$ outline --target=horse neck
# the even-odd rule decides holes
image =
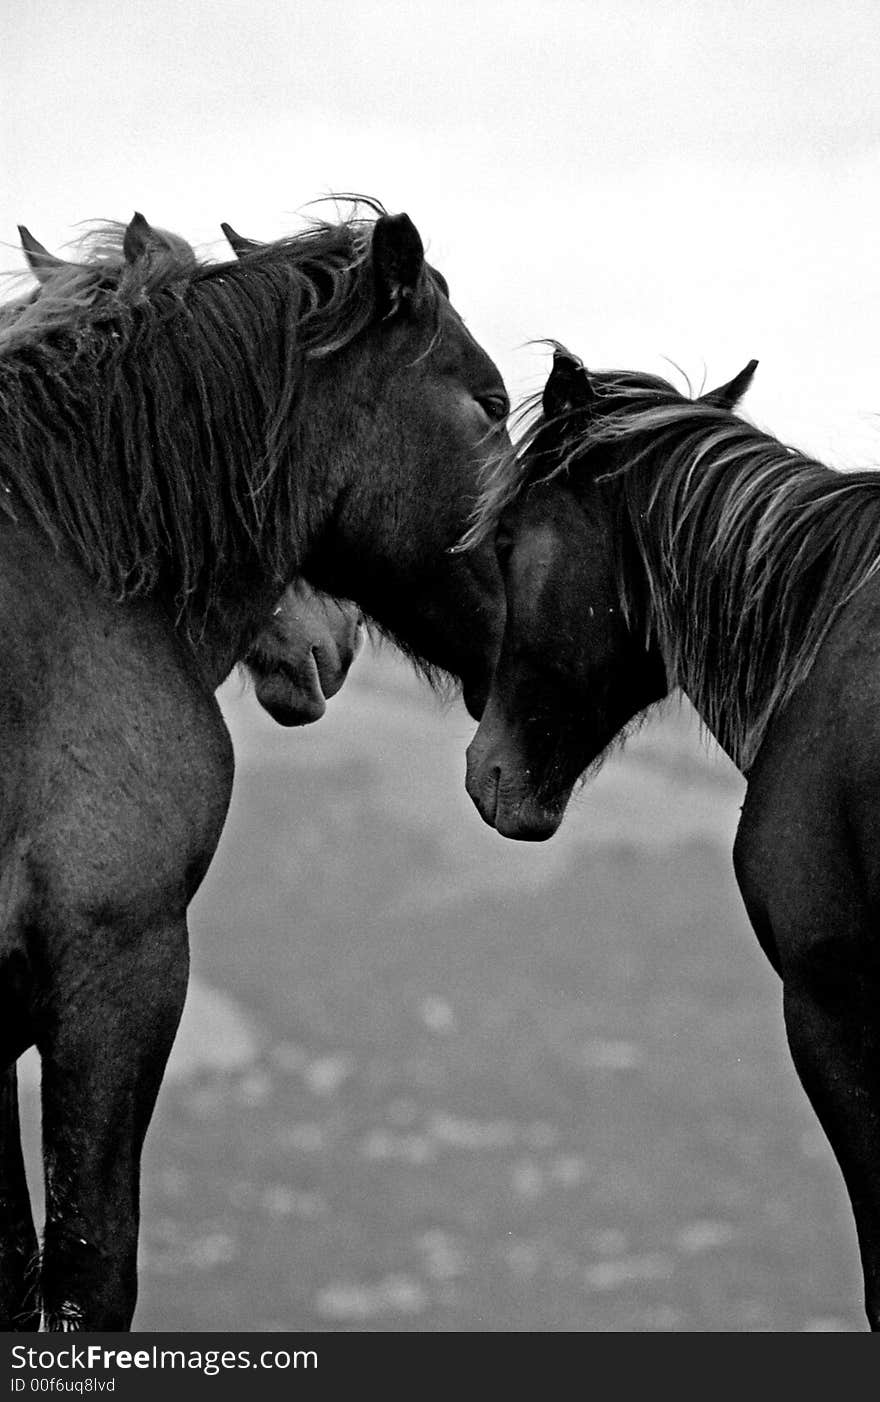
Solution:
[[[692,432],[677,443],[668,433],[625,474],[626,521],[641,570],[623,569],[625,603],[632,617],[639,610],[649,639],[660,645],[670,686],[682,688],[720,745],[743,771],[748,771],[770,723],[810,672],[820,647],[841,608],[880,566],[877,543],[880,482],[870,474],[843,475],[788,449],[769,436],[732,417],[719,431]],[[865,495],[870,494],[876,509],[865,515]]]

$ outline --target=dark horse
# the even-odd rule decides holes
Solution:
[[[559,349],[543,395],[543,414],[486,489],[470,541],[494,534],[507,594],[507,627],[492,690],[468,755],[467,789],[487,823],[511,838],[544,839],[557,830],[574,784],[639,713],[677,686],[687,694],[705,724],[747,778],[748,785],[733,856],[740,891],[759,941],[782,981],[785,1024],[794,1064],[842,1169],[858,1232],[870,1328],[880,1329],[880,855],[880,480],[876,472],[839,473],[784,446],[733,414],[756,363],[724,387],[689,401],[661,379],[629,372],[591,373]]]
[[[94,229],[84,240],[82,259],[62,259],[52,254],[22,225],[18,226],[23,251],[38,286],[33,292],[0,307],[0,352],[35,332],[68,325],[87,305],[94,316],[97,301],[104,299],[104,315],[121,300],[129,305],[191,273],[198,265],[193,247],[179,235],[152,225],[137,211],[127,225],[109,224]],[[361,611],[349,601],[333,599],[299,577],[290,584],[240,664],[253,684],[258,702],[280,725],[297,726],[314,722],[325,713],[327,700],[339,691],[364,638]],[[240,256],[242,245],[257,246],[236,236],[229,241]]]
[[[141,298],[81,307],[63,324],[19,336],[0,358],[0,628],[3,771],[0,811],[0,1064],[7,1068],[32,1043],[40,1052],[46,1220],[37,1281],[31,1277],[37,1250],[11,1105],[5,1105],[0,1296],[5,1326],[103,1330],[129,1328],[135,1303],[140,1157],[145,1134],[183,1005],[188,973],[187,908],[212,858],[227,811],[234,758],[213,691],[249,649],[287,584],[296,577],[356,604],[417,661],[458,678],[472,715],[482,710],[503,625],[503,594],[493,550],[451,554],[476,499],[479,472],[506,439],[507,398],[498,370],[464,327],[409,218],[375,210],[339,223],[317,223],[242,260],[191,269]]]

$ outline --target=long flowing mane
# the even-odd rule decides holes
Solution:
[[[467,544],[490,531],[505,505],[537,478],[582,470],[587,453],[600,447],[611,469],[597,481],[615,495],[619,591],[627,616],[645,618],[647,642],[654,638],[662,651],[670,684],[685,690],[708,727],[743,771],[749,770],[770,723],[805,680],[836,617],[857,591],[880,571],[880,472],[840,472],[786,445],[727,410],[683,397],[662,379],[626,372],[589,373],[600,407],[553,467],[527,455],[540,434],[541,422],[532,422],[505,463],[496,464],[481,497]],[[634,543],[642,573],[635,569],[627,541]],[[647,603],[638,595],[647,580]]]
[[[70,297],[42,297],[10,321],[0,369],[0,510],[15,519],[23,510],[57,546],[71,550],[96,581],[120,600],[159,589],[174,602],[188,631],[195,630],[236,561],[259,543],[261,562],[276,575],[280,593],[287,581],[298,509],[290,465],[296,452],[298,398],[306,361],[338,352],[356,338],[377,314],[376,293],[369,258],[375,216],[382,212],[377,202],[363,201],[369,209],[334,224],[315,220],[301,233],[258,248],[241,261],[185,267],[131,298],[116,278],[102,278],[119,242],[111,232],[87,267],[72,275]]]
[[[182,237],[163,230],[158,232],[157,245],[148,258],[140,258],[134,267],[127,261],[123,247],[127,225],[117,221],[104,221],[92,227],[78,239],[71,258],[54,260],[47,288],[30,288],[25,293],[0,302],[0,356],[35,343],[57,332],[73,332],[81,324],[100,316],[100,303],[104,304],[104,313],[146,298],[162,285],[167,286],[194,270],[199,264],[193,249]]]

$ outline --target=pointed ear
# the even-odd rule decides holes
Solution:
[[[699,403],[733,411],[749,387],[759,362],[753,359],[730,381],[700,396],[697,401]]]
[[[424,249],[420,235],[407,214],[381,215],[374,225],[372,244],[372,257],[380,314],[384,318],[391,316],[414,297],[424,270]]]
[[[18,230],[23,251],[32,273],[42,285],[51,275],[53,271],[63,266],[63,261],[53,255],[40,243],[35,239],[26,226],[18,225]]]
[[[256,241],[247,238],[241,235],[226,222],[221,222],[221,230],[238,258],[240,258],[245,254],[260,249],[263,245]]]
[[[591,404],[596,397],[586,369],[581,361],[563,349],[557,348],[554,352],[553,365],[543,393],[542,406],[545,418],[550,419],[558,417],[578,408],[584,408]]]
[[[152,227],[143,215],[136,211],[126,228],[123,239],[123,251],[126,262],[132,264],[159,247],[161,243]]]

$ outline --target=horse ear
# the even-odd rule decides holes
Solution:
[[[221,230],[238,258],[240,258],[245,254],[260,249],[263,245],[257,241],[249,239],[241,235],[226,222],[221,222]]]
[[[730,381],[700,396],[697,403],[730,410],[734,409],[749,387],[759,362],[754,358]]]
[[[592,403],[596,397],[586,369],[580,360],[561,348],[554,350],[553,365],[543,393],[542,406],[545,418],[549,419],[557,417],[578,408],[583,408]]]
[[[123,251],[126,262],[133,264],[148,253],[159,247],[160,243],[152,227],[146,219],[140,212],[136,211],[126,227],[123,239]]]
[[[420,235],[407,214],[381,215],[373,226],[372,257],[380,312],[383,318],[391,316],[414,297],[424,268],[424,249]]]
[[[26,226],[18,225],[18,230],[23,251],[32,272],[41,284],[49,278],[54,270],[64,265],[62,260],[54,256],[40,243],[35,239]]]

